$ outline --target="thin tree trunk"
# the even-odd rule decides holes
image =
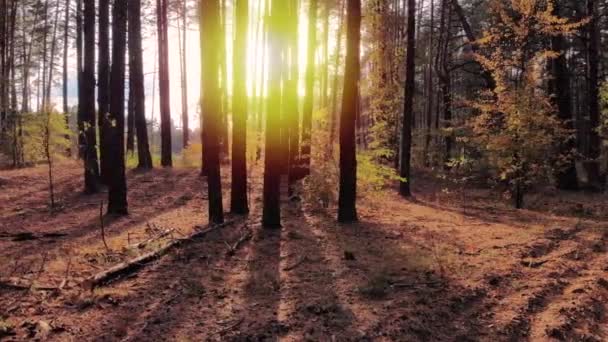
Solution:
[[[338,87],[340,72],[339,74],[341,55],[342,35],[344,24],[344,13],[346,2],[348,0],[341,0],[342,4],[339,14],[340,22],[336,36],[336,44],[334,68],[334,76],[332,90],[332,102],[330,115],[331,115],[329,150],[328,155],[333,157],[333,149],[335,141],[335,136],[338,118],[337,108],[338,96],[339,91]]]
[[[110,74],[110,86],[112,90],[110,94],[110,105],[109,118],[114,124],[110,126],[108,132],[109,150],[108,156],[112,165],[108,178],[109,182],[108,187],[108,202],[107,213],[113,215],[128,215],[127,188],[125,173],[125,162],[124,133],[125,125],[124,120],[125,92],[125,67],[126,63],[125,59],[127,30],[128,3],[134,0],[114,0],[112,15],[112,64]]]
[[[78,107],[82,107],[82,118],[83,126],[81,130],[84,139],[85,189],[85,193],[96,193],[98,190],[98,179],[99,175],[96,140],[95,105],[95,75],[94,71],[95,67],[95,0],[84,0],[84,10],[83,14],[84,22],[83,28],[84,48],[84,58],[82,74],[82,87],[80,91],[82,92],[81,102]]]
[[[218,84],[221,65],[220,59],[223,54],[218,47],[222,46],[219,40],[225,37],[221,35],[220,10],[219,0],[202,0],[200,5],[202,64],[202,84],[204,91],[202,99],[203,131],[203,160],[207,178],[209,205],[209,222],[213,224],[220,224],[224,221],[221,180],[219,135],[221,127],[221,104],[219,84]]]
[[[181,54],[181,58],[180,62],[181,66],[181,77],[182,85],[181,83],[182,99],[182,127],[183,149],[187,148],[189,143],[189,124],[188,101],[188,89],[187,56],[187,30],[188,26],[187,19],[187,0],[182,0],[182,28],[181,49],[180,47]]]
[[[405,92],[404,103],[404,111],[401,135],[400,164],[399,173],[402,178],[400,182],[400,194],[405,197],[411,197],[411,155],[412,133],[412,121],[414,113],[413,108],[415,81],[415,31],[416,25],[415,0],[408,0],[407,35],[406,70]]]
[[[315,59],[316,45],[316,32],[317,10],[317,0],[310,0],[308,31],[307,67],[306,74],[306,94],[303,111],[302,136],[302,144],[301,157],[305,175],[310,174],[311,156],[311,142],[312,120],[314,100]]]
[[[432,66],[434,42],[434,0],[430,0],[430,21],[428,47],[428,61],[427,59],[428,66],[426,98],[426,125],[424,145],[424,162],[427,167],[430,165],[429,151],[431,140],[432,114],[434,94],[433,79],[433,70]]]
[[[68,60],[69,38],[69,30],[70,12],[70,8],[71,0],[66,0],[65,9],[65,16],[63,42],[63,75],[62,91],[63,99],[63,112],[66,117],[66,124],[70,125],[69,124],[69,118],[68,114],[69,110],[68,105]],[[67,138],[69,139],[69,135]]]
[[[150,169],[153,167],[148,138],[148,134],[145,115],[145,94],[144,81],[143,62],[141,11],[141,0],[129,0],[128,9],[128,25],[129,69],[129,78],[130,100],[132,107],[137,139],[138,168],[143,169]]]
[[[356,187],[357,169],[355,129],[357,117],[359,101],[360,53],[361,0],[347,0],[347,46],[345,72],[344,91],[340,124],[340,182],[338,210],[338,222],[347,223],[357,221],[356,202]]]
[[[157,0],[157,19],[159,55],[159,91],[161,126],[161,165],[164,167],[172,167],[171,121],[170,100],[169,68],[168,61],[169,56],[168,49],[168,18],[167,9],[168,5],[167,0]]]
[[[298,18],[299,14],[299,0],[289,0],[289,24],[287,30],[287,43],[289,47],[290,66],[289,79],[287,85],[285,102],[287,103],[286,111],[288,119],[286,123],[288,126],[289,144],[288,168],[288,186],[290,195],[293,193],[295,184],[299,178],[300,138],[300,121],[298,89],[299,75],[298,28],[299,22]]]
[[[587,15],[589,19],[588,27],[587,74],[587,87],[589,107],[589,145],[587,159],[586,163],[588,180],[589,185],[592,189],[596,190],[601,188],[600,179],[599,159],[601,150],[601,141],[597,130],[599,126],[599,46],[600,42],[599,29],[599,16],[596,0],[587,0]]]
[[[109,39],[110,11],[110,5],[109,0],[99,0],[99,36],[98,38],[99,44],[97,72],[98,72],[98,86],[97,84],[98,97],[97,101],[98,105],[98,121],[100,145],[100,177],[102,182],[107,185],[109,182],[108,175],[111,173],[108,154],[109,149],[108,132],[112,125],[109,119],[110,77],[110,43]]]
[[[266,130],[264,180],[263,193],[263,210],[262,225],[266,228],[273,229],[281,227],[280,197],[281,167],[281,86],[281,70],[283,70],[281,54],[285,50],[282,37],[282,27],[281,23],[287,13],[287,2],[283,0],[272,0],[272,13],[269,19],[268,37],[269,49],[269,60],[268,101],[268,112],[266,118]]]
[[[249,0],[236,0],[236,30],[234,43],[233,68],[233,122],[232,165],[231,212],[238,214],[244,214],[248,213],[247,192],[247,166],[246,153],[247,131],[248,104],[247,100],[246,77],[247,68],[246,67],[247,31],[249,24],[248,12]]]

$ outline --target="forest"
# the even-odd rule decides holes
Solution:
[[[0,0],[0,341],[608,341],[608,0]]]

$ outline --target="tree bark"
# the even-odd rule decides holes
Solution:
[[[145,113],[145,94],[143,62],[141,11],[141,0],[129,0],[128,15],[129,74],[129,83],[130,95],[129,100],[132,106],[133,116],[137,139],[138,165],[138,169],[151,169],[153,166],[150,152],[147,127]]]
[[[314,101],[315,60],[316,44],[316,32],[317,10],[318,4],[317,0],[310,0],[308,31],[307,67],[306,74],[306,92],[303,111],[302,134],[302,140],[301,157],[305,175],[310,174],[311,156],[311,142],[312,120]]]
[[[404,197],[411,197],[411,155],[412,133],[412,121],[414,113],[413,108],[415,81],[415,37],[416,17],[415,0],[408,0],[407,37],[406,66],[406,72],[404,106],[404,111],[401,135],[400,161],[399,174],[403,178],[400,182],[400,194]]]
[[[168,17],[167,10],[168,4],[167,0],[157,0],[157,22],[159,55],[159,96],[160,106],[161,128],[161,165],[164,167],[172,167],[172,152],[171,129],[170,94],[169,68],[168,61],[169,56],[168,49]]]
[[[109,184],[108,174],[111,173],[108,153],[109,149],[108,132],[111,127],[111,123],[109,119],[110,76],[110,43],[109,39],[110,7],[109,0],[99,0],[98,9],[99,13],[98,62],[97,68],[98,76],[98,97],[97,101],[98,105],[98,119],[100,146],[100,176],[102,182],[107,185]]]
[[[340,124],[340,179],[338,221],[342,223],[347,223],[357,221],[356,202],[356,183],[357,171],[356,148],[355,129],[359,103],[358,94],[360,74],[360,36],[361,14],[361,0],[347,0],[347,46],[345,72],[344,91]]]
[[[219,0],[201,0],[200,5],[202,64],[201,70],[203,93],[202,99],[203,131],[203,161],[207,177],[209,205],[209,222],[213,224],[221,224],[224,220],[222,198],[220,159],[220,148],[221,106],[219,79],[221,64],[220,59],[223,55],[219,49],[221,45],[220,40],[225,38],[221,33],[220,12],[220,5]]]
[[[234,43],[233,68],[233,122],[232,165],[231,212],[238,214],[244,214],[248,213],[247,190],[247,163],[246,156],[247,126],[248,108],[246,82],[246,66],[247,32],[249,24],[248,12],[249,10],[249,0],[236,0],[236,30]]]
[[[286,96],[285,102],[287,103],[286,109],[289,141],[288,146],[289,150],[288,161],[288,186],[290,195],[293,193],[295,184],[300,177],[299,171],[300,151],[300,120],[298,88],[299,77],[298,32],[299,0],[289,0],[289,24],[287,28],[287,41],[291,66],[289,73],[289,79],[287,83]]]
[[[79,105],[82,109],[82,123],[81,132],[84,142],[85,187],[85,193],[96,193],[98,190],[99,173],[96,140],[95,105],[95,76],[94,72],[95,64],[95,0],[84,0],[83,21],[83,37],[84,41],[83,52],[83,62],[81,90],[82,96]]]
[[[587,86],[589,109],[589,146],[587,156],[586,165],[589,187],[594,190],[601,190],[599,160],[601,149],[601,141],[597,130],[599,126],[599,46],[600,42],[599,29],[599,16],[596,0],[587,0],[587,15],[589,19],[588,28],[587,67]]]
[[[107,213],[113,215],[128,215],[127,188],[125,172],[125,158],[124,137],[125,121],[124,117],[125,95],[125,61],[127,30],[127,25],[128,3],[134,0],[114,0],[112,15],[112,64],[110,74],[110,86],[112,90],[110,94],[110,106],[109,117],[113,125],[109,126],[108,134],[109,148],[108,155],[111,168],[110,167],[108,190],[108,204]]]
[[[265,158],[263,196],[263,210],[262,225],[269,229],[277,229],[281,227],[280,197],[281,167],[281,97],[281,73],[283,60],[282,55],[284,48],[282,37],[282,27],[281,22],[287,13],[287,2],[283,0],[272,0],[270,20],[268,29],[269,57],[268,99],[266,126]]]

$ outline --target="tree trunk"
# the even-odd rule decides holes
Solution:
[[[232,176],[231,201],[231,211],[236,214],[244,214],[248,213],[247,191],[247,162],[246,158],[247,124],[248,110],[246,80],[246,72],[247,32],[249,24],[248,12],[249,8],[249,0],[236,0],[236,30],[234,43],[233,68],[233,111]]]
[[[265,161],[263,195],[263,212],[262,225],[266,228],[272,229],[281,227],[280,197],[281,169],[281,87],[281,73],[283,61],[281,55],[285,51],[282,36],[282,27],[281,23],[287,13],[287,2],[283,0],[272,0],[272,9],[270,17],[268,32],[269,56],[268,101],[266,123]]]
[[[99,172],[98,165],[96,139],[95,106],[95,75],[94,71],[95,65],[95,0],[84,0],[83,22],[83,33],[84,45],[83,50],[84,56],[82,74],[81,72],[82,81],[80,90],[82,94],[79,106],[82,112],[82,126],[80,129],[84,142],[85,191],[87,193],[96,193],[98,189]]]
[[[145,93],[144,82],[143,61],[141,11],[141,0],[129,0],[128,9],[128,24],[129,66],[129,84],[130,94],[129,101],[132,107],[133,117],[137,139],[138,165],[138,169],[150,169],[153,167],[148,140],[148,134],[145,113]]]
[[[202,99],[203,131],[203,161],[207,177],[209,205],[209,222],[213,224],[221,224],[224,220],[222,198],[220,159],[220,149],[221,103],[219,83],[219,79],[221,64],[220,59],[223,55],[219,49],[221,45],[220,40],[225,38],[221,35],[220,10],[219,0],[202,0],[200,5],[202,64],[201,70],[203,93]]]
[[[289,141],[288,146],[289,150],[288,163],[288,185],[290,196],[293,192],[296,181],[300,178],[299,172],[300,144],[300,121],[298,88],[299,76],[298,33],[299,0],[289,0],[289,24],[287,28],[287,42],[289,49],[289,56],[291,65],[287,85],[285,102],[288,104],[286,109]]]
[[[426,96],[426,125],[424,145],[424,154],[423,159],[426,167],[430,166],[429,150],[431,141],[432,116],[434,93],[432,60],[433,62],[434,34],[434,0],[430,0],[430,21],[428,45],[428,60],[427,58],[428,67]]]
[[[108,117],[109,108],[110,86],[109,82],[110,64],[109,30],[110,14],[110,7],[109,0],[99,0],[99,13],[98,62],[97,68],[98,76],[98,97],[97,101],[98,105],[98,119],[100,146],[100,177],[102,182],[107,185],[109,184],[109,176],[111,166],[109,163],[109,149],[108,132],[112,125]]]
[[[63,99],[63,112],[66,117],[66,124],[70,125],[69,124],[69,118],[68,114],[69,110],[68,105],[68,61],[69,39],[69,30],[70,12],[70,8],[71,0],[66,0],[65,9],[65,16],[63,42],[63,75],[62,91]]]
[[[549,89],[553,96],[552,98],[557,109],[558,117],[562,123],[563,127],[569,131],[574,131],[571,102],[570,83],[570,77],[566,57],[567,49],[565,37],[560,35],[551,37],[551,49],[561,55],[553,59],[550,64],[551,68],[552,78],[549,83]],[[564,190],[578,190],[578,180],[574,156],[573,154],[576,150],[576,140],[572,137],[563,142],[560,147],[560,152],[568,158],[566,163],[562,168],[558,169],[555,175],[556,179],[557,187]],[[555,4],[554,14],[560,16],[560,11],[559,4]]]
[[[168,0],[157,0],[157,20],[159,55],[159,96],[160,106],[161,128],[161,165],[164,167],[172,167],[172,152],[171,129],[170,94],[169,69],[168,60],[169,56],[168,49],[168,13],[167,15]]]
[[[334,76],[332,90],[332,102],[330,116],[331,114],[331,120],[329,136],[330,136],[328,156],[333,156],[333,152],[338,116],[337,110],[338,96],[339,91],[338,87],[340,72],[339,74],[342,39],[342,35],[344,23],[344,11],[347,0],[341,0],[342,3],[339,14],[340,22],[336,36],[336,44],[334,68]]]
[[[112,90],[110,94],[110,106],[109,117],[113,124],[109,127],[108,134],[109,148],[108,155],[111,168],[110,167],[108,190],[108,204],[107,213],[113,215],[128,215],[127,190],[125,172],[124,131],[125,127],[124,122],[125,90],[125,56],[126,48],[128,3],[134,0],[114,0],[112,15],[112,64],[110,74],[110,86]]]
[[[400,194],[405,197],[411,197],[411,155],[412,133],[412,119],[414,114],[413,107],[415,80],[415,26],[416,28],[415,6],[416,0],[408,0],[407,37],[406,66],[405,94],[404,101],[404,111],[401,135],[400,162],[399,172],[402,179],[400,182]]]
[[[221,108],[221,128],[220,132],[221,136],[220,152],[222,157],[227,157],[229,150],[229,104],[228,99],[229,95],[228,90],[227,57],[226,32],[227,20],[226,11],[227,13],[226,0],[221,0],[220,15],[221,20],[220,31],[220,37],[222,37],[219,42],[220,43],[219,48],[221,53],[220,58],[220,79],[221,84],[220,88]]]
[[[317,0],[310,0],[308,31],[307,67],[306,74],[306,95],[304,101],[302,131],[302,146],[301,155],[303,167],[307,176],[310,172],[311,158],[311,142],[312,120],[314,100],[315,61],[316,43]]]
[[[355,129],[358,110],[359,97],[358,94],[360,74],[360,36],[361,14],[361,0],[348,0],[347,13],[347,46],[345,72],[344,91],[340,124],[340,179],[338,221],[342,223],[346,223],[357,221],[356,202],[356,184],[357,170]]]
[[[187,30],[188,26],[187,17],[187,0],[182,0],[182,20],[181,45],[180,49],[181,53],[180,59],[181,71],[181,81],[182,103],[182,142],[184,150],[189,144],[189,120],[188,99],[188,95],[187,50]]]
[[[599,160],[601,148],[601,141],[597,130],[599,126],[599,46],[600,42],[599,29],[599,14],[597,10],[597,4],[596,0],[587,0],[587,15],[589,19],[588,27],[587,76],[587,86],[589,109],[589,144],[586,165],[589,187],[594,190],[599,190],[602,186],[600,179],[600,175]]]

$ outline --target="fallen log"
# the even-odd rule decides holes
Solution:
[[[165,255],[175,248],[187,242],[201,238],[210,233],[233,223],[236,221],[232,221],[221,224],[212,226],[204,230],[198,231],[185,238],[172,240],[160,249],[153,251],[147,253],[128,261],[120,263],[111,268],[98,273],[88,278],[81,283],[81,287],[85,289],[92,290],[99,286],[106,285],[120,278],[133,273],[139,270],[146,265],[156,260]]]

